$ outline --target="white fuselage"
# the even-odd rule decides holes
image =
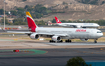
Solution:
[[[64,39],[72,39],[76,38],[81,39],[95,39],[99,38],[103,36],[103,34],[100,30],[94,29],[89,29],[85,28],[87,29],[79,28],[37,28],[36,31],[36,33],[41,34],[39,33],[43,33],[48,34],[46,33],[51,34],[53,34],[59,36],[61,34],[66,35],[68,36],[61,36],[63,40]]]
[[[57,25],[62,26],[69,26],[67,27],[75,26],[79,28],[82,27],[95,27],[96,28],[100,26],[96,23],[57,23]]]

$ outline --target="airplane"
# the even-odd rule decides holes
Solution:
[[[62,38],[63,39],[66,39],[65,42],[72,42],[71,39],[81,39],[83,41],[87,41],[89,39],[94,39],[94,43],[97,43],[98,38],[102,37],[103,35],[103,34],[100,30],[96,29],[90,29],[84,28],[86,29],[82,28],[43,28],[45,27],[42,28],[37,26],[34,21],[30,13],[28,12],[26,12],[27,21],[28,25],[30,31],[28,32],[22,32],[10,31],[7,32],[11,33],[22,33],[26,34],[32,39],[37,39],[41,36],[46,37],[44,36],[49,37],[52,39],[48,41],[50,42],[54,42],[52,43],[59,42],[63,42]]]
[[[62,23],[55,15],[55,18],[57,25],[62,26],[72,27],[77,28],[90,28],[88,27],[94,28],[98,28],[100,26],[96,23]]]

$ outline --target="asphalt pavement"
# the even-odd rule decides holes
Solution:
[[[36,50],[46,51],[46,53],[42,54],[31,55],[25,56],[21,56],[18,54],[26,54],[26,53],[19,52],[17,53],[12,53],[10,54],[10,53],[6,51],[7,52],[4,52],[6,56],[5,57],[1,56],[0,57],[0,66],[65,66],[68,60],[74,57],[80,56],[81,57],[86,61],[105,61],[105,48],[79,48],[81,49],[77,48],[73,48],[69,49],[71,48],[66,49],[62,49],[58,48],[60,49],[33,49]],[[8,54],[11,55],[15,55],[14,56],[10,56],[9,58]],[[1,49],[0,51],[0,55],[3,54],[3,51],[1,54]],[[27,55],[29,53],[30,55],[30,52],[27,52]],[[29,50],[31,49],[26,49]],[[102,49],[104,50],[101,50]]]

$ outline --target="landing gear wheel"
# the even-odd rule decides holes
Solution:
[[[50,43],[53,42],[55,43],[55,41],[51,40],[49,41]]]
[[[65,40],[65,42],[71,42],[71,40]]]
[[[94,39],[94,43],[97,43],[97,39]]]
[[[51,40],[48,41],[51,43]]]
[[[67,40],[64,41],[67,42]]]
[[[71,40],[68,41],[71,43]]]
[[[63,42],[63,40],[59,41],[62,42]]]
[[[65,40],[66,44],[68,41],[69,40]]]
[[[97,41],[94,41],[94,43],[97,43]]]
[[[58,42],[64,42],[62,40]]]

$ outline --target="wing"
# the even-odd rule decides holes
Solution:
[[[43,35],[49,35],[56,36],[60,36],[65,37],[69,35],[67,34],[59,34],[47,33],[38,33],[36,34]]]
[[[74,25],[66,24],[58,24],[56,25],[67,27],[72,27],[76,28],[77,26],[78,25]]]
[[[26,31],[28,32],[23,31],[25,32],[19,31],[7,31],[7,33],[16,33],[27,34],[31,34],[33,32]]]
[[[65,37],[69,35],[67,34],[60,34],[48,33],[40,33],[34,32],[40,35],[47,35],[58,36]],[[33,34],[33,32],[28,32],[30,31],[25,32],[24,30],[24,32],[20,31],[7,31],[7,33],[15,33],[28,34]]]

